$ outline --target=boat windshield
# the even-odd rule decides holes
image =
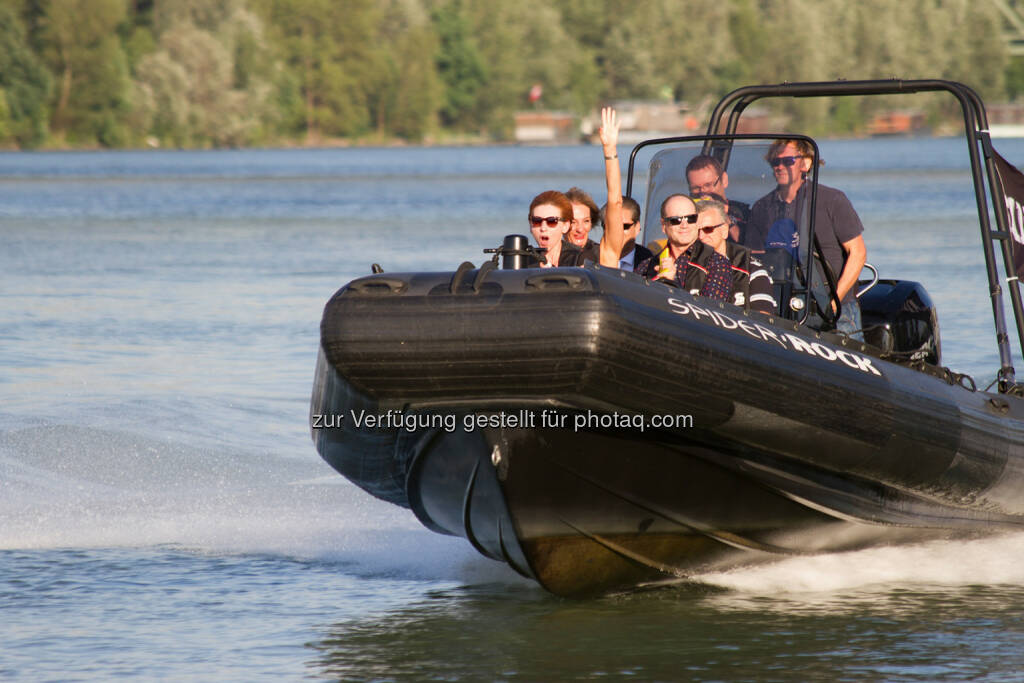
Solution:
[[[764,206],[775,193],[777,183],[767,157],[775,137],[759,136],[712,136],[708,137],[678,138],[643,143],[635,149],[630,162],[630,183],[633,178],[633,165],[641,148],[650,155],[644,215],[644,238],[646,244],[665,239],[660,220],[660,206],[666,198],[675,194],[693,195],[703,193],[716,193],[726,200],[733,223],[729,239],[749,248],[752,254],[768,271],[772,278],[778,316],[803,321],[819,307],[808,306],[810,296],[825,305],[828,299],[827,280],[824,272],[814,259],[810,209],[817,176],[816,170],[808,173],[804,187],[793,202],[780,211],[751,211],[760,199]],[[693,177],[703,185],[690,186],[686,168],[692,163],[691,171],[703,166],[704,172]],[[813,169],[817,169],[817,146],[809,139],[815,155]],[[718,167],[724,171],[719,178]]]

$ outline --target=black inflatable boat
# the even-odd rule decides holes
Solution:
[[[520,238],[510,237],[489,262],[441,273],[379,273],[348,283],[325,306],[311,409],[312,435],[318,451],[335,469],[375,496],[408,508],[432,531],[464,536],[480,553],[506,563],[558,595],[580,596],[684,579],[694,572],[802,554],[1019,528],[1024,522],[1024,403],[1012,369],[994,248],[998,242],[1012,276],[1012,251],[1004,212],[990,225],[988,198],[1001,208],[1004,188],[993,162],[982,103],[966,86],[942,81],[843,82],[747,87],[728,95],[715,110],[707,136],[653,140],[632,151],[628,188],[638,154],[650,154],[646,215],[657,221],[657,204],[680,186],[684,165],[695,153],[714,154],[729,167],[731,198],[764,194],[763,151],[775,136],[733,134],[742,109],[759,98],[948,91],[963,104],[1002,363],[997,390],[987,393],[942,365],[936,314],[925,290],[917,283],[889,280],[863,284],[864,343],[833,332],[833,281],[815,264],[813,225],[798,225],[805,251],[767,251],[778,307],[771,316],[708,299],[613,268],[532,268]],[[1010,295],[1021,332],[1021,300],[1015,282]]]

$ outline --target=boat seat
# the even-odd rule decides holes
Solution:
[[[776,313],[784,317],[788,317],[788,304],[791,297],[793,286],[793,274],[794,260],[792,255],[786,248],[767,248],[763,254],[757,256],[771,277],[772,283],[772,292],[777,304]]]

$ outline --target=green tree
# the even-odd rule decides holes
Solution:
[[[288,97],[289,88],[296,84],[301,95],[302,127],[308,141],[316,141],[323,135],[347,136],[364,134],[371,129],[371,118],[368,104],[370,84],[380,82],[379,70],[387,68],[382,49],[372,44],[373,37],[377,35],[379,12],[373,0],[349,0],[343,4],[328,0],[254,0],[272,35],[273,43],[291,77],[279,79],[279,102]]]
[[[603,99],[674,97],[699,107],[733,88],[750,83],[847,78],[947,78],[965,81],[991,100],[1024,93],[1024,66],[1008,57],[994,3],[969,0],[772,0],[521,0],[515,4],[490,0],[25,0],[0,0],[0,141],[26,146],[41,144],[51,125],[53,138],[71,143],[119,145],[151,135],[177,145],[240,145],[284,135],[315,142],[331,136],[396,135],[417,141],[437,128],[509,137],[515,111],[532,105],[526,96],[536,83],[544,88],[539,107],[587,114]],[[787,115],[793,130],[857,132],[879,110],[908,106],[925,107],[935,119],[949,114],[949,97],[877,98],[764,102]]]
[[[426,11],[418,0],[390,0],[382,2],[377,44],[390,47],[382,51],[383,68],[377,72],[377,81],[369,91],[368,105],[377,132],[382,135],[394,135],[413,140],[420,140],[436,125],[443,87],[432,59],[424,59],[424,55],[434,55],[438,48],[438,40]]]
[[[1011,100],[1015,100],[1022,95],[1024,95],[1024,57],[1019,56],[1015,56],[1010,59],[1006,72],[1006,88],[1007,94]]]
[[[469,22],[463,12],[461,0],[450,0],[433,13],[433,23],[439,42],[435,60],[436,70],[444,88],[443,101],[440,112],[442,124],[459,129],[479,129],[484,122],[482,116],[486,107],[481,101],[488,78],[488,74],[476,45]]]
[[[32,51],[27,41],[25,28],[18,14],[8,5],[0,4],[0,143],[7,144],[13,142],[22,147],[35,147],[45,139],[48,121],[46,104],[49,97],[52,81],[45,67]]]
[[[525,0],[515,5],[477,0],[464,7],[486,69],[486,96],[478,99],[480,118],[494,137],[504,138],[511,137],[514,111],[528,107],[528,96],[532,86],[538,84],[543,87],[542,106],[549,109],[572,109],[575,102],[581,99],[573,87],[577,81],[592,81],[591,55],[581,51],[576,41],[566,33],[557,10],[544,0]]]
[[[730,38],[725,59],[721,69],[721,83],[725,91],[748,85],[753,81],[756,65],[769,50],[770,38],[763,30],[762,19],[754,0],[733,0],[729,7],[728,25]]]
[[[186,146],[192,140],[189,125],[189,100],[182,95],[187,92],[189,85],[188,75],[184,67],[173,60],[166,51],[158,51],[144,57],[136,67],[136,107],[134,125],[141,136],[150,136],[176,147]]]
[[[1005,97],[1006,72],[1010,62],[1007,47],[1001,38],[1001,20],[995,5],[989,2],[981,3],[960,0],[946,5],[956,28],[954,45],[957,49],[949,51],[946,74],[951,78],[968,82],[985,98]]]
[[[128,0],[128,14],[126,20],[121,24],[120,35],[128,63],[133,75],[136,65],[147,54],[154,52],[157,48],[153,30],[153,0]]]
[[[239,2],[219,0],[191,0],[182,6],[166,0],[154,6],[154,27],[158,32],[157,49],[142,58],[136,68],[137,106],[135,124],[139,131],[176,145],[233,146],[247,144],[260,137],[271,118],[269,60],[263,59],[263,23]]]
[[[40,30],[43,53],[57,77],[56,100],[53,107],[52,128],[57,137],[113,145],[123,142],[120,130],[129,108],[129,69],[116,31],[126,16],[125,0],[48,0],[42,7]]]

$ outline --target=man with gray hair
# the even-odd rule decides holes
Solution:
[[[748,306],[754,310],[770,314],[775,311],[776,303],[772,293],[771,278],[760,262],[753,258],[748,249],[728,240],[731,224],[725,203],[713,197],[703,196],[693,199],[698,215],[697,219],[698,239],[719,255],[729,261],[732,278],[727,290],[725,284],[720,284],[719,296],[741,307]]]

